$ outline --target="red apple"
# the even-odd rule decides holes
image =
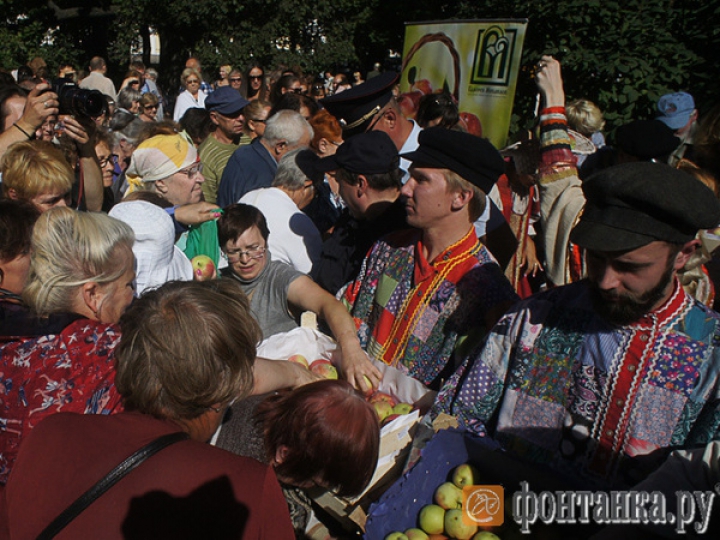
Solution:
[[[380,401],[384,401],[390,404],[390,408],[394,408],[397,404],[397,400],[390,395],[386,393],[379,391],[375,391],[371,396],[368,401],[372,404]]]
[[[461,112],[459,115],[461,120],[465,125],[468,132],[479,137],[483,136],[482,135],[482,126],[480,121],[478,117],[474,114],[467,112]]]
[[[391,415],[392,411],[392,407],[387,402],[383,401],[379,401],[372,404],[377,414],[379,422],[383,423],[385,419]]]
[[[419,91],[424,95],[432,93],[432,87],[430,83],[426,78],[418,80],[411,86],[412,90]]]
[[[323,378],[328,379],[338,379],[338,374],[336,369],[331,362],[325,359],[320,359],[313,361],[310,365],[310,371]]]
[[[394,413],[392,413],[392,408],[391,410],[391,414],[390,414],[384,418],[381,422],[382,427],[390,423],[401,415]],[[372,405],[374,405],[375,406],[381,404],[385,402],[379,402]]]
[[[294,354],[288,358],[288,361],[291,362],[299,364],[309,369],[309,364],[307,360],[303,355],[299,354]]]
[[[192,258],[191,262],[193,270],[193,276],[195,281],[204,281],[216,278],[216,267],[212,259],[205,255],[198,255]]]
[[[397,97],[397,102],[404,117],[414,120],[419,106],[419,101],[423,94],[419,91],[417,90],[401,94]]]

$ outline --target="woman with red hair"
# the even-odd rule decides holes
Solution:
[[[233,405],[222,426],[217,442],[218,446],[237,454],[251,457],[272,465],[285,493],[296,532],[304,532],[310,513],[310,502],[302,490],[317,486],[335,491],[342,496],[358,496],[370,482],[378,461],[380,427],[374,409],[348,382],[340,380],[320,380],[295,389],[282,391],[265,398],[249,398]]]
[[[315,199],[303,210],[313,221],[320,232],[326,237],[331,233],[335,224],[340,216],[345,205],[339,194],[339,187],[333,173],[326,173],[324,182],[316,187],[317,191]],[[309,120],[315,134],[309,145],[321,158],[334,155],[338,147],[343,143],[341,127],[336,118],[323,108]]]

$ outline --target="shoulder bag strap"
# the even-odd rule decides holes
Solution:
[[[173,444],[189,438],[188,434],[184,432],[176,432],[159,437],[140,449],[120,463],[103,478],[77,499],[50,523],[38,536],[38,540],[47,540],[53,538],[92,503],[101,496],[135,468],[147,459],[163,449]]]

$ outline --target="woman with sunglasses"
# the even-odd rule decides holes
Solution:
[[[256,63],[251,63],[248,67],[245,76],[245,83],[247,91],[247,95],[245,97],[250,101],[259,100],[268,101],[268,92],[265,83],[265,72],[263,67]]]
[[[140,100],[140,110],[139,119],[145,122],[155,122],[157,119],[159,100],[157,96],[149,92],[143,94]]]
[[[204,108],[205,94],[200,88],[202,80],[200,73],[196,70],[192,68],[185,68],[181,75],[181,83],[185,90],[179,94],[177,98],[173,115],[173,120],[178,123],[186,111],[191,108]]]

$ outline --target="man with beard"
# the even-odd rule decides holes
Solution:
[[[541,293],[514,306],[497,324],[482,347],[468,359],[441,391],[435,410],[455,414],[462,425],[475,432],[490,434],[509,450],[547,466],[582,479],[586,487],[632,486],[663,462],[669,450],[706,444],[720,437],[720,315],[694,300],[683,289],[675,275],[699,245],[695,237],[697,231],[720,223],[720,205],[707,187],[686,173],[655,163],[628,163],[606,169],[587,180],[581,188],[587,203],[569,239],[586,251],[587,279]]]

